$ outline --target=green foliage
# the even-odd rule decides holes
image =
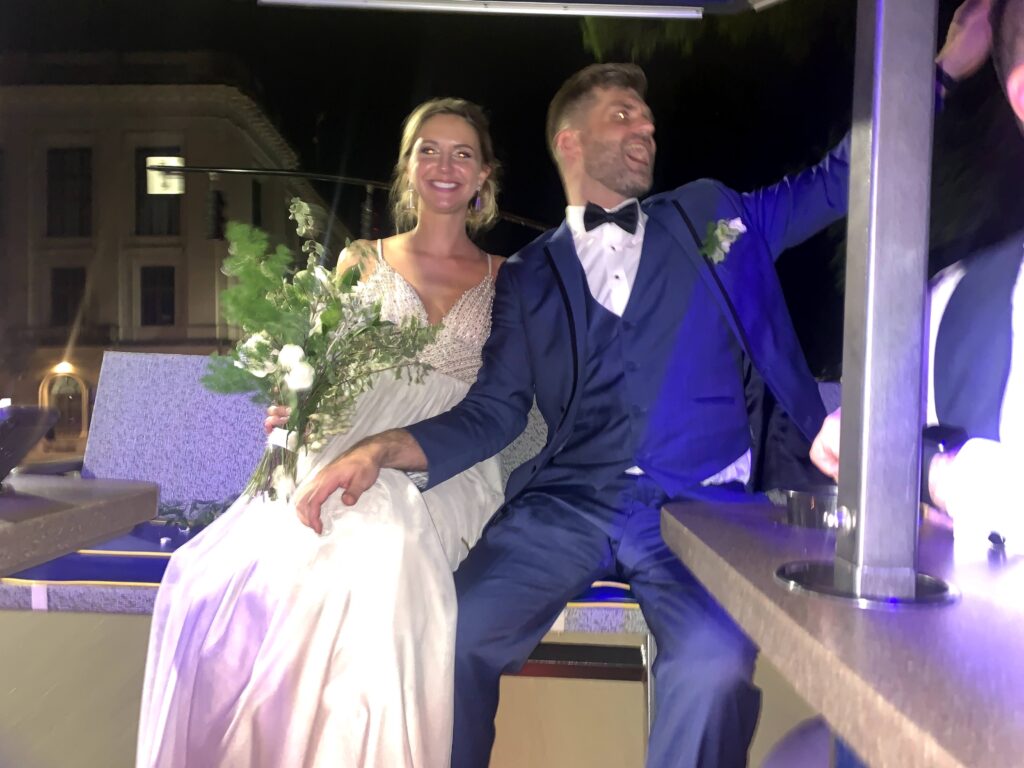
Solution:
[[[222,394],[244,393],[253,392],[258,393],[254,400],[261,402],[265,401],[259,381],[248,371],[235,365],[236,358],[231,355],[222,355],[214,353],[209,359],[206,373],[202,379],[202,383],[211,391]]]
[[[583,45],[600,62],[623,56],[633,61],[647,59],[661,50],[674,51],[684,57],[690,56],[701,41],[713,41],[724,53],[767,44],[780,56],[794,63],[802,62],[811,54],[816,34],[823,24],[834,23],[835,9],[821,0],[790,0],[760,12],[749,12],[732,15],[708,15],[699,21],[685,20],[627,19],[588,16],[582,22]]]
[[[295,435],[298,449],[318,450],[328,438],[347,429],[358,397],[372,386],[377,376],[387,373],[419,380],[426,368],[416,361],[421,350],[434,338],[437,330],[410,318],[397,325],[380,319],[379,305],[362,290],[358,267],[340,274],[327,272],[317,261],[325,249],[311,239],[302,248],[309,255],[304,269],[295,270],[293,254],[281,245],[271,249],[267,234],[246,224],[231,222],[226,231],[230,247],[223,269],[232,281],[221,297],[224,319],[241,330],[241,340],[227,355],[212,357],[203,381],[210,390],[223,393],[253,392],[257,402],[289,405],[293,410],[286,429]],[[246,492],[254,493],[272,489],[287,495],[295,473],[294,453],[269,448]],[[297,199],[292,201],[292,216],[299,224],[300,234],[309,231],[307,206]]]
[[[216,501],[193,501],[174,503],[163,502],[159,504],[157,519],[167,524],[172,525],[182,530],[189,530],[196,532],[204,528],[215,520],[225,512],[235,500],[234,497]]]

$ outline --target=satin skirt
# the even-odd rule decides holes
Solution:
[[[337,492],[323,505],[324,536],[302,525],[288,503],[262,498],[242,499],[173,556],[156,598],[143,691],[136,766],[299,768],[303,766],[442,768],[450,763],[453,698],[453,664],[456,603],[452,573],[503,499],[498,459],[490,459],[422,494],[404,473],[386,469],[354,507],[344,507]],[[300,482],[364,436],[438,414],[463,399],[467,384],[434,372],[418,385],[383,376],[360,400],[350,431],[332,440],[322,453],[300,460]]]

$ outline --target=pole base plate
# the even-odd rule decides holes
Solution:
[[[916,574],[916,595],[911,598],[862,596],[845,592],[835,587],[835,570],[833,561],[795,561],[780,566],[775,573],[776,579],[791,591],[806,594],[815,594],[847,602],[860,608],[869,609],[893,610],[914,607],[949,605],[959,600],[959,591],[952,585],[940,579],[920,572]]]

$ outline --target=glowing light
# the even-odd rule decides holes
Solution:
[[[471,12],[482,13],[544,15],[701,19],[703,14],[703,7],[667,5],[662,2],[651,4],[592,2],[564,2],[560,0],[515,0],[502,2],[493,0],[259,0],[260,5],[290,5],[411,11]],[[781,0],[759,0],[768,4]]]
[[[160,166],[168,168],[177,167],[183,167],[185,163],[184,158],[179,156],[146,156],[146,164],[147,194],[154,195],[182,195],[185,191],[184,177],[180,172],[157,170],[150,170],[149,166]]]
[[[10,407],[12,404],[12,399],[9,397],[0,398],[0,409]]]
[[[74,372],[74,366],[70,362],[66,361],[62,361],[53,367],[53,372],[59,374],[70,374]]]

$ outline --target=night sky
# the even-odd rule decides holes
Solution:
[[[593,61],[578,18],[561,18],[263,7],[250,0],[78,0],[0,0],[0,47],[1,51],[216,50],[234,54],[249,66],[261,89],[256,95],[302,157],[302,169],[387,181],[393,164],[402,117],[417,103],[432,96],[456,95],[481,103],[490,115],[498,155],[505,167],[501,208],[554,226],[562,219],[564,200],[542,136],[547,102],[567,75]],[[668,189],[695,178],[711,175],[738,189],[751,189],[815,161],[849,126],[855,0],[792,0],[760,14],[672,24],[692,24],[690,50],[664,48],[637,58],[651,80],[648,98],[657,119],[658,156],[654,192]],[[835,373],[841,350],[842,298],[840,287],[842,226],[783,256],[779,267],[797,326],[815,373]],[[987,108],[1001,128],[985,141],[1001,142],[1012,123],[1002,112],[990,70],[970,82],[967,95],[939,120],[936,155],[950,142],[975,143],[976,125],[963,123]],[[361,189],[325,186],[320,189],[354,231],[358,230]],[[483,242],[496,253],[511,253],[537,233],[517,226],[501,223]],[[941,0],[940,29],[944,32],[956,3]],[[605,59],[628,59],[628,52],[615,51]],[[971,180],[952,170],[959,186]],[[979,163],[959,158],[974,171]]]

